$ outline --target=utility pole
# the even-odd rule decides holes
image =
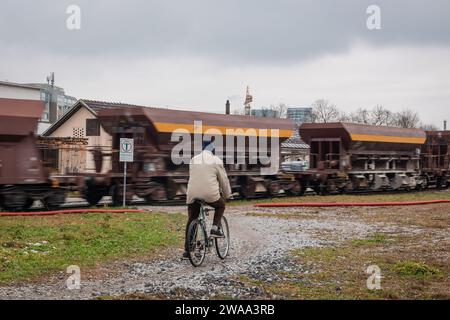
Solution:
[[[246,96],[244,104],[245,108],[245,115],[250,115],[251,113],[251,106],[250,104],[253,100],[253,98],[249,91],[249,86],[247,86],[246,92]]]
[[[47,83],[49,86],[49,122],[52,123],[52,124],[56,122],[57,118],[57,104],[56,100],[54,103],[54,90],[55,76],[54,72],[50,72],[52,73],[47,77]]]

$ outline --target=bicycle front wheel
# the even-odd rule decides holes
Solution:
[[[188,257],[191,263],[194,267],[198,267],[202,264],[204,260],[206,255],[207,237],[205,229],[198,219],[191,221],[188,229],[187,238],[189,242]]]
[[[228,223],[225,217],[222,217],[221,221],[221,225],[224,235],[224,237],[219,238],[215,238],[215,244],[217,255],[218,255],[220,259],[225,259],[227,256],[229,251],[230,243],[230,239],[229,228]]]

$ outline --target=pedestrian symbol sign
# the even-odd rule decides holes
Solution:
[[[122,138],[120,140],[120,157],[119,161],[122,162],[133,162],[134,146],[134,139]]]

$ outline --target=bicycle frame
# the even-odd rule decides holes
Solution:
[[[206,240],[205,246],[208,248],[210,248],[210,243],[212,240],[209,234],[208,233],[206,223],[208,214],[208,210],[209,211],[214,209],[209,209],[205,208],[204,204],[202,202],[200,205],[200,210],[198,219],[202,228],[204,229],[207,235]]]

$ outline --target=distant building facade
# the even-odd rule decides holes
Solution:
[[[45,102],[45,108],[42,121],[48,121],[49,124],[53,124],[72,108],[77,101],[76,97],[70,96],[65,94],[65,90],[60,87],[45,83],[31,83],[26,85],[39,88],[41,91],[41,100]]]
[[[287,108],[287,118],[292,120],[298,125],[305,123],[312,122],[312,116],[313,118],[312,110],[314,110],[310,107],[290,107],[292,108]]]
[[[278,112],[275,110],[262,108],[260,109],[252,109],[251,111],[251,115],[254,116],[259,117],[274,118],[278,118],[279,116]]]

